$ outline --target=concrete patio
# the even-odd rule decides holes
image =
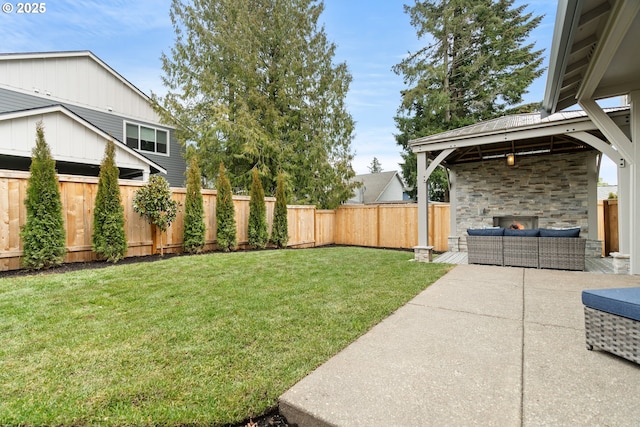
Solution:
[[[640,366],[601,351],[589,351],[585,348],[583,307],[581,303],[581,290],[586,289],[640,286],[639,276],[469,265],[458,265],[434,284],[286,392],[280,399],[280,411],[289,421],[300,426],[440,426],[463,425],[516,426],[597,426],[640,426]]]

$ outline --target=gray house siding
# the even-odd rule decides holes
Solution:
[[[169,134],[169,155],[158,155],[144,151],[139,151],[142,155],[155,162],[167,170],[167,175],[162,174],[168,181],[171,186],[178,187],[184,186],[185,180],[186,163],[183,157],[183,150],[175,137],[175,131],[168,127],[120,116],[110,113],[49,100],[39,97],[12,91],[0,88],[0,112],[7,112],[48,106],[54,104],[60,104],[124,144],[124,122],[130,122],[167,130]]]

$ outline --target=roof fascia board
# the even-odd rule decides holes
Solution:
[[[386,183],[383,188],[379,193],[374,201],[375,202],[379,201],[380,198],[385,192],[389,187],[394,177],[398,175],[397,171],[394,171],[394,173],[389,179]]]
[[[588,99],[579,101],[581,107],[586,111],[591,120],[603,134],[607,139],[618,151],[623,158],[629,163],[633,163],[633,159],[632,152],[633,148],[630,140],[616,124],[603,110],[594,100]]]
[[[562,134],[569,132],[596,130],[597,126],[586,117],[582,117],[581,120],[565,121],[542,127],[534,127],[511,129],[505,129],[488,134],[455,138],[429,144],[412,143],[412,148],[415,153],[429,151],[437,151],[450,148],[461,148],[479,145],[483,145],[514,140],[518,140]]]
[[[559,0],[558,5],[550,55],[550,62],[548,70],[548,74],[542,108],[543,114],[548,115],[552,114],[556,111],[557,103],[561,88],[563,78],[568,62],[571,53],[572,45],[579,22],[583,4],[579,1]]]
[[[591,58],[584,78],[577,92],[576,96],[577,100],[580,100],[592,98],[602,78],[609,67],[619,47],[622,42],[640,9],[640,1],[628,1],[618,0],[613,7],[602,35]]]
[[[113,140],[119,148],[127,152],[146,164],[164,174],[167,174],[166,169],[132,149],[125,144],[103,131],[74,113],[60,104],[51,106],[0,114],[0,121],[10,120],[20,118],[32,116],[59,112],[78,123],[99,135],[106,140]]]

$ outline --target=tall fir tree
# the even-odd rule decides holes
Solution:
[[[183,247],[186,252],[191,253],[200,253],[204,247],[206,227],[204,219],[204,206],[203,197],[201,191],[201,173],[198,164],[197,157],[193,155],[189,163],[189,167],[187,171],[187,181],[183,230]]]
[[[226,252],[235,250],[237,246],[237,237],[235,215],[232,190],[230,182],[226,174],[224,163],[220,163],[216,187],[217,192],[216,199],[216,217],[217,229],[216,233],[218,246],[222,251]]]
[[[61,196],[53,158],[49,147],[46,141],[42,122],[37,122],[36,127],[36,144],[32,151],[32,157],[25,201],[26,213],[26,222],[22,228],[20,234],[23,245],[23,266],[30,269],[40,269],[52,267],[62,263],[66,252],[66,235],[62,210]]]
[[[379,173],[383,172],[383,169],[381,164],[377,158],[378,157],[374,157],[371,163],[368,167],[370,173]]]
[[[284,173],[279,173],[277,178],[276,199],[271,236],[270,240],[276,247],[281,249],[286,248],[289,239],[288,230],[287,203],[286,182],[285,184]]]
[[[406,57],[392,69],[402,77],[408,88],[402,92],[402,100],[395,120],[400,133],[396,135],[396,141],[403,149],[403,176],[410,188],[416,189],[416,157],[409,147],[410,140],[494,118],[508,112],[508,108],[521,103],[529,85],[542,74],[542,50],[535,51],[533,43],[527,41],[530,33],[540,22],[542,18],[525,12],[526,4],[514,7],[514,0],[419,0],[412,6],[405,5],[405,12],[409,14],[411,25],[415,27],[419,38],[425,37],[429,44]],[[446,174],[440,173],[436,178],[435,187],[442,188]],[[536,110],[537,104],[519,109]]]
[[[121,194],[118,180],[119,176],[119,170],[115,162],[115,146],[113,141],[108,141],[105,150],[105,154],[100,167],[98,186],[94,208],[92,242],[93,251],[110,262],[115,263],[124,257],[127,247],[125,228],[124,210],[121,201]]]
[[[173,0],[170,13],[176,36],[175,44],[170,53],[162,55],[166,96],[154,96],[160,114],[178,124],[178,138],[184,143],[193,141],[198,152],[203,175],[211,182],[217,176],[219,163],[224,163],[233,188],[250,189],[252,168],[258,168],[267,192],[275,191],[277,171],[284,170],[291,179],[292,196],[297,202],[315,204],[323,208],[333,208],[352,196],[354,185],[350,180],[355,174],[351,165],[354,122],[344,103],[352,78],[345,63],[333,63],[336,46],[328,40],[323,27],[317,24],[325,5],[315,0]]]
[[[248,223],[248,242],[250,247],[258,249],[265,248],[269,238],[268,231],[268,227],[266,215],[266,209],[265,196],[260,176],[257,169],[254,168],[252,174],[252,184],[250,194],[250,209]]]

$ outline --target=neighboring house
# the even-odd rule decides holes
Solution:
[[[56,161],[57,173],[97,176],[107,140],[113,140],[116,145],[116,161],[123,179],[148,179],[149,174],[162,174],[172,186],[183,186],[186,167],[181,148],[175,137],[175,129],[162,123],[150,103],[150,98],[89,51],[0,54],[0,169],[28,170],[31,162],[31,151],[36,139],[36,122],[43,121],[46,140]]]
[[[385,172],[357,175],[352,180],[363,184],[354,191],[354,196],[345,203],[350,204],[365,204],[387,202],[401,202],[407,200],[404,183],[397,171]]]
[[[611,198],[611,194],[616,196],[613,198],[617,198],[617,186],[615,185],[609,185],[607,186],[598,186],[597,190],[598,194],[598,200],[606,200]]]

